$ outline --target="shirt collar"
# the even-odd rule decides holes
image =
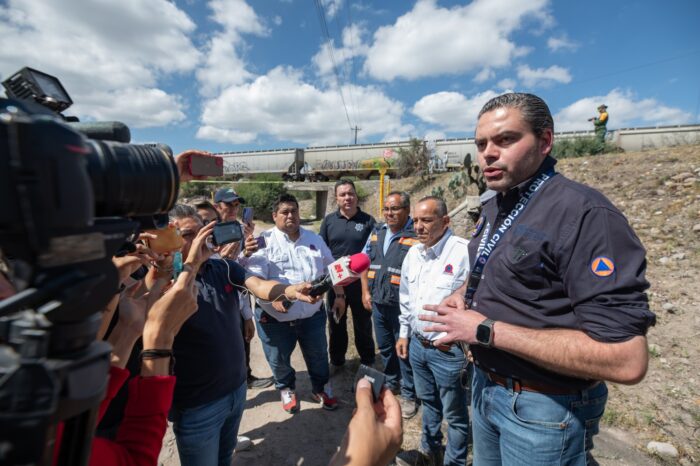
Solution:
[[[419,251],[424,257],[439,257],[441,254],[444,248],[448,238],[453,234],[450,228],[448,227],[443,235],[438,242],[431,247],[427,248],[422,243],[418,245]]]
[[[273,229],[276,235],[290,243],[294,244],[300,240],[301,240],[304,234],[304,229],[301,227],[299,227],[299,236],[297,240],[296,241],[291,239],[287,234],[275,226]]]
[[[384,222],[381,226],[380,229],[387,229],[389,234],[392,235],[397,235],[405,231],[413,226],[413,219],[409,216],[407,221],[405,225],[400,230],[395,233],[393,233],[388,229],[388,225]]]
[[[352,217],[348,218],[342,215],[340,209],[339,207],[335,212],[337,218],[347,219],[348,220],[352,220],[354,219],[362,212],[359,206],[357,207],[357,211]]]
[[[499,193],[496,195],[499,206],[504,204],[508,206],[515,203],[525,192],[533,179],[549,169],[553,169],[557,162],[550,154],[544,160],[534,175],[509,190],[505,193]]]

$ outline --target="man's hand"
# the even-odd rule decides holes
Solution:
[[[147,266],[153,261],[159,260],[163,257],[154,252],[145,245],[141,243],[136,243],[136,250],[133,252],[121,257],[113,257],[112,261],[118,271],[120,283],[123,283],[128,277],[142,266],[142,265]],[[148,233],[143,233],[140,235],[140,239],[154,236]]]
[[[372,301],[371,294],[368,292],[364,292],[363,290],[362,297],[362,303],[365,310],[371,312],[372,310]]]
[[[346,311],[346,302],[344,297],[335,296],[331,310],[334,316],[337,316],[337,320],[340,320]]]
[[[255,325],[252,318],[251,319],[245,320],[244,321],[244,337],[246,341],[246,342],[250,342],[254,336],[255,334]]]
[[[403,436],[401,412],[398,401],[389,390],[384,389],[376,403],[372,402],[371,384],[363,378],[357,383],[356,394],[357,408],[350,422],[339,451],[334,456],[329,464],[330,466],[349,465],[381,465],[388,464],[398,452],[401,445]]]
[[[206,244],[207,237],[211,235],[216,223],[217,222],[213,221],[200,229],[192,243],[187,257],[185,263],[193,266],[197,270],[213,253]]]
[[[455,308],[462,311],[466,309],[464,295],[459,291],[446,297],[440,304],[440,306],[445,306]]]
[[[278,301],[273,301],[271,304],[273,308],[274,309],[278,312],[282,313],[286,313],[288,312],[284,305],[285,300],[276,300]]]
[[[294,285],[290,285],[286,287],[284,294],[288,299],[293,300],[297,300],[309,303],[314,304],[320,300],[322,296],[311,296],[308,294],[312,291],[312,286],[310,282],[305,282]]]
[[[259,249],[257,241],[251,233],[250,235],[246,237],[244,245],[244,256],[249,257]]]
[[[174,158],[179,172],[180,182],[188,182],[188,181],[205,179],[207,176],[193,176],[190,171],[190,160],[193,155],[205,157],[215,157],[208,152],[196,150],[188,150],[179,154]]]
[[[470,344],[476,344],[476,328],[486,317],[472,309],[460,310],[459,308],[441,304],[442,305],[425,305],[423,309],[436,312],[438,315],[420,315],[419,319],[425,321],[434,323],[424,328],[425,332],[446,332],[447,334],[438,340],[434,341],[435,346],[457,342],[464,342]]]
[[[240,240],[235,242],[229,243],[223,246],[221,246],[218,252],[222,258],[227,258],[235,260],[238,256],[240,249]]]
[[[406,359],[408,356],[408,348],[409,340],[406,338],[400,337],[402,338],[399,338],[395,346],[396,351],[398,356],[402,359]]]

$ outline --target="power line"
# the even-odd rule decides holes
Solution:
[[[328,28],[326,20],[325,10],[322,3],[322,0],[314,0],[320,23],[322,34],[325,38],[335,77],[338,89],[345,113],[348,125],[351,131],[353,130],[344,96],[342,91],[340,75],[338,69],[333,51],[333,45]]]
[[[351,103],[355,113],[355,122],[356,128],[358,123],[360,123],[359,108],[354,98],[353,88],[356,80],[356,75],[354,57],[354,53],[350,53],[350,85],[349,90]],[[347,25],[349,32],[349,39],[351,51],[355,51],[354,29],[351,14],[351,6],[348,1],[346,9],[347,15]]]

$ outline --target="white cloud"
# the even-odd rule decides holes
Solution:
[[[516,81],[510,78],[506,78],[499,81],[497,84],[498,87],[504,90],[509,90],[514,89],[516,85]]]
[[[344,0],[321,0],[325,10],[326,16],[327,14],[328,19],[332,19],[338,12],[341,8]]]
[[[592,124],[586,120],[597,115],[597,107],[601,104],[607,104],[610,117],[609,128],[619,128],[640,125],[648,126],[681,124],[690,123],[693,119],[693,115],[678,108],[668,107],[655,99],[649,98],[640,99],[630,90],[615,89],[603,96],[594,96],[583,98],[569,105],[558,112],[554,117],[556,131],[567,131],[592,129]]]
[[[577,50],[580,45],[570,39],[565,35],[557,37],[550,37],[547,41],[547,46],[551,51],[556,52],[561,50],[564,51],[568,50],[571,51]]]
[[[283,22],[282,17],[278,15],[275,15],[273,18],[273,22],[276,26],[280,26]]]
[[[303,81],[301,73],[293,68],[278,67],[248,83],[230,87],[223,91],[220,96],[207,102],[202,115],[202,125],[197,134],[198,138],[238,144],[251,142],[262,136],[307,145],[349,143],[351,134],[337,88],[330,87],[319,89]],[[364,138],[380,137],[384,139],[399,135],[405,136],[410,128],[402,125],[401,120],[404,111],[402,103],[389,98],[376,88],[355,86],[351,89],[358,105],[357,113],[361,116],[362,130],[359,135]]]
[[[422,97],[413,107],[412,112],[422,120],[435,125],[448,132],[472,132],[476,124],[478,113],[486,102],[501,93],[488,90],[468,98],[459,92],[440,92]]]
[[[222,29],[211,37],[205,46],[206,59],[204,64],[195,74],[201,86],[200,91],[204,97],[212,97],[228,86],[241,84],[252,78],[253,74],[248,71],[246,62],[240,55],[241,50],[246,47],[242,37],[243,33],[261,36],[267,35],[269,31],[255,12],[244,0],[212,0],[209,4],[212,14],[212,19],[220,25]]]
[[[517,76],[523,83],[525,87],[530,87],[547,86],[556,82],[561,83],[569,83],[572,79],[571,75],[567,69],[556,65],[551,66],[548,68],[531,68],[527,65],[522,65],[517,67]]]
[[[336,47],[334,43],[333,52],[333,56],[340,71],[344,71],[350,72],[350,61],[357,57],[363,56],[367,53],[368,47],[364,42],[367,31],[361,25],[353,24],[343,29],[342,36],[342,47]],[[326,76],[333,73],[333,63],[330,56],[328,43],[324,42],[317,53],[312,57],[312,62],[320,76]]]
[[[9,0],[0,9],[0,35],[2,42],[0,49],[0,75],[6,77],[24,66],[30,66],[56,76],[61,80],[77,106],[67,112],[88,119],[120,119],[129,125],[137,127],[161,125],[178,121],[183,118],[183,104],[180,98],[157,87],[159,79],[170,74],[188,72],[196,68],[201,56],[189,37],[195,31],[195,25],[188,16],[171,2],[164,0],[131,0],[120,2],[87,2],[79,0],[55,1],[51,0],[35,1]],[[144,102],[112,99],[127,99],[144,98]]]
[[[411,11],[398,18],[394,24],[377,29],[365,63],[365,71],[374,78],[389,81],[397,78],[414,79],[430,76],[461,73],[486,68],[499,68],[509,66],[513,58],[529,53],[530,49],[518,46],[510,37],[512,33],[521,28],[526,21],[532,20],[537,21],[545,27],[549,26],[551,18],[547,11],[549,0],[475,0],[468,5],[449,8],[438,7],[435,0],[418,0]]]
[[[473,78],[474,82],[481,83],[485,82],[494,77],[495,77],[495,73],[492,69],[488,68],[484,68]]]

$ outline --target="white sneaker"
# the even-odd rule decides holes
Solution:
[[[237,436],[237,442],[236,446],[234,450],[236,452],[247,451],[251,449],[253,445],[253,443],[251,439],[245,436]]]

